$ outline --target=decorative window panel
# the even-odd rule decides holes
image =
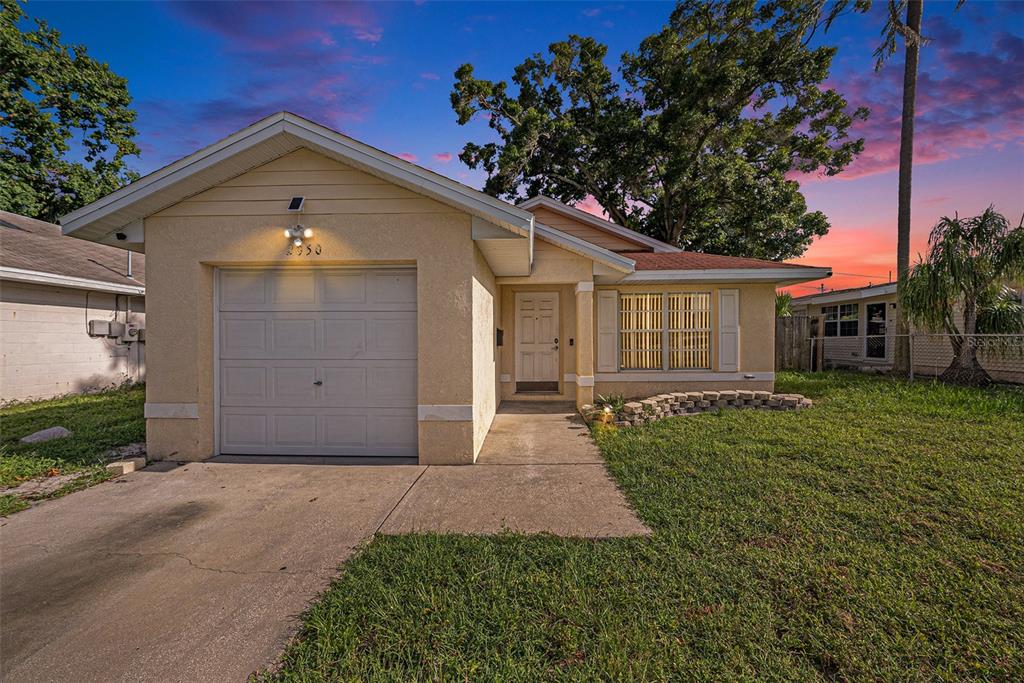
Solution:
[[[625,370],[654,370],[707,369],[711,368],[711,297],[709,292],[660,292],[656,293],[621,293],[619,299],[619,367]]]
[[[710,293],[681,292],[667,294],[668,338],[668,369],[707,369],[711,367],[711,298]]]
[[[621,293],[620,298],[620,367],[624,369],[661,369],[663,365],[664,337],[663,313],[664,307],[664,297],[662,293]]]

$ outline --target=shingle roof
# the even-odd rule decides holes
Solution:
[[[636,270],[697,270],[807,268],[814,266],[773,261],[684,251],[672,253],[626,252],[621,254],[636,262]]]
[[[125,250],[63,235],[60,226],[0,210],[0,266],[126,285],[141,286],[145,284],[145,260],[143,254],[132,254],[132,277],[125,276],[128,254]]]

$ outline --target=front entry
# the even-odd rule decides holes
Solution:
[[[516,392],[557,392],[559,388],[559,300],[557,292],[518,292],[516,298]]]
[[[873,359],[884,359],[886,355],[886,304],[883,302],[866,304],[866,357]]]

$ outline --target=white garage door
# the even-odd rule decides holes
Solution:
[[[415,456],[417,452],[416,273],[409,269],[324,269],[304,270],[220,270],[219,283],[220,452],[227,454]]]

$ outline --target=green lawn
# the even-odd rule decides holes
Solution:
[[[145,440],[143,409],[145,389],[142,385],[88,395],[73,395],[45,401],[13,404],[0,409],[0,488],[15,486],[22,481],[52,473],[67,474],[83,471],[87,475],[46,497],[64,494],[109,478],[103,466],[103,455],[111,448]],[[58,425],[70,430],[73,436],[37,444],[20,444],[19,438],[36,431]],[[27,507],[28,503],[12,495],[0,495],[0,517]]]
[[[446,535],[378,537],[350,562],[322,600],[307,613],[302,637],[288,650],[276,678],[284,680],[645,680],[734,679],[1021,680],[1024,666],[1024,392],[959,389],[923,382],[911,385],[875,377],[836,373],[813,376],[782,374],[777,388],[814,397],[815,408],[801,412],[736,411],[669,420],[635,429],[602,431],[596,436],[612,472],[654,535],[644,539],[589,541],[510,535],[489,538]]]

